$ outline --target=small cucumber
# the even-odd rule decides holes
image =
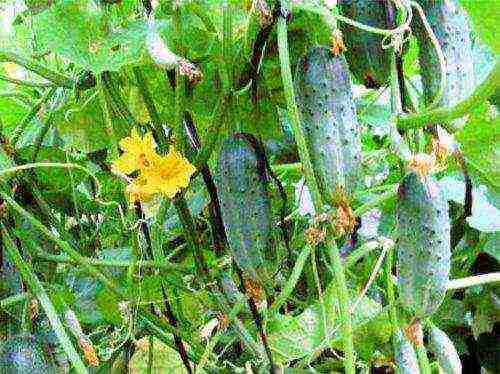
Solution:
[[[271,237],[271,207],[265,166],[248,137],[243,134],[236,134],[224,142],[219,157],[219,194],[221,205],[221,211],[228,242],[230,248],[236,261],[243,273],[245,280],[262,281],[265,273],[264,264],[264,254],[269,245]]]
[[[447,283],[449,279],[451,250],[450,249],[450,228],[447,202],[440,190],[438,185],[430,175],[423,177],[414,172],[410,172],[404,179],[399,189],[399,199],[397,205],[397,267],[399,280],[398,282],[403,305],[407,311],[415,317],[422,318],[429,316],[439,307],[445,294]]]
[[[462,373],[462,365],[458,354],[453,343],[446,334],[446,333],[435,326],[433,324],[430,329],[430,345],[429,347],[431,351],[437,358],[438,364],[442,369],[444,374],[458,374]]]
[[[19,373],[44,374],[49,372],[49,367],[43,355],[42,349],[38,341],[35,336],[28,334],[21,334],[14,336],[0,344],[0,373]]]
[[[346,49],[345,55],[351,71],[355,78],[369,88],[377,88],[388,84],[390,78],[391,50],[382,48],[382,36],[364,31],[356,27],[342,23],[341,28]],[[374,27],[384,29],[389,29],[387,21],[387,14],[385,0],[342,0],[340,10],[343,15],[356,21]]]
[[[456,0],[418,0],[424,10],[427,19],[442,49],[446,63],[446,83],[442,99],[438,104],[446,107],[450,107],[465,99],[471,94],[474,87],[474,76],[471,30],[466,12],[462,9]],[[441,76],[439,62],[436,52],[420,18],[415,14],[412,28],[419,44],[419,57],[423,88],[424,99],[426,103],[430,103],[438,92]]]
[[[357,119],[348,67],[345,58],[341,55],[336,57],[325,47],[317,47],[299,60],[297,68],[295,81],[298,105],[301,112],[301,120],[319,188],[325,202],[331,203],[339,189],[348,195],[351,195],[359,182],[361,166],[361,153],[360,126]]]
[[[417,356],[411,342],[407,338],[404,333],[401,329],[396,331],[394,338],[395,361],[396,365],[396,373],[401,374],[418,374],[420,373]]]

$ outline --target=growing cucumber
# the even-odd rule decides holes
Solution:
[[[402,303],[406,310],[415,317],[422,318],[429,316],[439,307],[445,294],[450,270],[450,228],[447,202],[433,178],[429,175],[423,177],[412,171],[404,179],[399,189],[399,197],[397,205],[397,267],[399,280],[398,281]]]
[[[42,349],[37,339],[33,335],[27,334],[19,334],[3,342],[0,346],[0,373],[20,373],[44,374],[49,372],[49,367],[43,355]]]
[[[351,71],[355,78],[369,88],[377,88],[388,84],[390,77],[391,50],[382,48],[382,36],[364,31],[342,22],[341,27],[346,48],[345,56]],[[385,29],[389,29],[387,18],[387,13],[385,0],[342,0],[340,11],[345,16],[367,25],[378,28]]]
[[[396,367],[396,373],[401,374],[420,374],[418,360],[414,349],[411,342],[407,338],[401,329],[396,331],[394,338],[395,361]]]
[[[430,327],[430,349],[437,358],[438,364],[442,369],[444,374],[458,374],[462,373],[462,367],[460,359],[452,341],[448,337],[445,332],[433,325]]]
[[[295,81],[298,105],[301,112],[301,120],[319,188],[326,202],[332,203],[338,190],[343,190],[347,195],[351,195],[359,181],[361,164],[361,152],[360,129],[355,109],[351,83],[347,63],[342,55],[336,57],[325,47],[316,47],[309,53],[301,58],[298,63]]]
[[[265,274],[264,263],[264,254],[269,244],[271,236],[271,207],[265,166],[260,157],[245,134],[236,134],[224,142],[219,157],[219,193],[222,216],[229,246],[236,262],[242,271],[245,281],[252,281],[261,283]]]
[[[472,43],[470,35],[471,30],[466,12],[460,6],[456,0],[418,0],[424,10],[427,19],[441,47],[446,63],[446,83],[442,98],[438,104],[441,106],[450,107],[465,99],[472,93],[474,86],[474,77]],[[436,52],[420,18],[415,14],[412,28],[419,44],[419,58],[423,88],[424,100],[428,105],[438,93],[441,76],[439,62]]]

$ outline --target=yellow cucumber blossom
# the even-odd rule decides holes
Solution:
[[[136,129],[133,129],[130,137],[123,138],[119,144],[124,153],[118,159],[113,162],[113,168],[119,172],[127,175],[139,169],[139,174],[137,178],[131,180],[125,191],[129,199],[133,203],[140,201],[145,202],[151,200],[155,194],[162,194],[169,198],[173,197],[183,188],[187,187],[193,174],[196,170],[192,164],[171,146],[166,156],[159,155],[155,149],[155,144],[151,133],[147,133],[143,138],[139,135]]]
[[[188,186],[190,179],[196,170],[192,164],[171,146],[167,155],[165,156],[157,156],[151,166],[143,171],[142,174],[146,182],[145,190],[152,193],[158,192],[170,198],[174,197],[180,190],[180,189]]]
[[[140,136],[135,128],[131,131],[131,136],[123,138],[119,143],[120,148],[125,152],[113,163],[113,168],[124,174],[129,174],[137,170],[143,170],[150,166],[153,160],[157,155],[155,149],[156,145],[153,138],[152,134],[148,132],[144,137]]]

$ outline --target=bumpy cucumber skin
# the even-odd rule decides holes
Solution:
[[[450,251],[450,228],[447,202],[434,179],[430,175],[423,178],[411,171],[404,179],[399,189],[399,198],[397,206],[397,265],[399,280],[398,282],[403,305],[410,314],[418,318],[423,318],[432,314],[440,305],[445,294],[447,283],[449,279],[451,250]]]
[[[401,374],[418,374],[420,373],[417,356],[413,347],[410,341],[406,337],[402,330],[397,330],[394,337],[395,362],[396,364],[396,373]]]
[[[341,28],[346,49],[345,55],[352,73],[359,82],[364,84],[369,88],[377,88],[388,84],[390,77],[390,62],[391,64],[390,49],[382,49],[382,36],[367,32],[342,22]],[[341,14],[347,17],[367,25],[383,29],[388,29],[386,7],[383,0],[342,0],[340,3]]]
[[[327,47],[317,47],[299,60],[295,80],[298,106],[301,112],[301,120],[313,165],[319,188],[326,202],[330,202],[338,187],[343,189],[349,196],[359,182],[361,164],[361,152],[360,129],[356,114],[352,90],[352,86],[346,61],[343,56],[334,57]]]
[[[219,195],[223,220],[228,242],[236,262],[242,270],[245,277],[257,281],[262,278],[263,266],[264,262],[263,257],[271,237],[271,208],[267,182],[259,169],[257,156],[252,146],[244,139],[233,136],[224,142],[219,157]]]
[[[439,366],[443,369],[443,374],[462,374],[462,365],[458,354],[453,343],[446,334],[446,333],[435,326],[430,327],[430,349],[437,358]]]
[[[21,373],[44,374],[49,372],[49,367],[45,359],[41,348],[37,340],[33,335],[25,334],[21,334],[4,341],[0,346],[0,373]]]
[[[450,107],[465,99],[472,93],[474,86],[474,77],[472,43],[470,36],[471,30],[467,15],[456,0],[418,0],[423,7],[427,19],[441,46],[446,62],[446,84],[442,99],[439,104],[441,106]],[[419,17],[415,14],[412,28],[419,44],[419,57],[423,87],[424,99],[427,104],[431,102],[438,91],[441,77],[440,69],[437,55],[430,39]]]

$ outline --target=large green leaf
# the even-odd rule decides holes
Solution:
[[[148,29],[144,20],[126,17],[103,8],[96,7],[93,1],[65,0],[34,17],[34,24],[41,42],[47,44],[50,50],[69,60],[79,67],[98,73],[105,71],[116,71],[125,65],[137,62],[141,57],[146,33]]]
[[[461,5],[464,7],[471,19],[474,29],[483,41],[490,46],[495,53],[500,52],[500,43],[497,35],[497,31],[500,20],[500,11],[497,0],[460,0]]]

